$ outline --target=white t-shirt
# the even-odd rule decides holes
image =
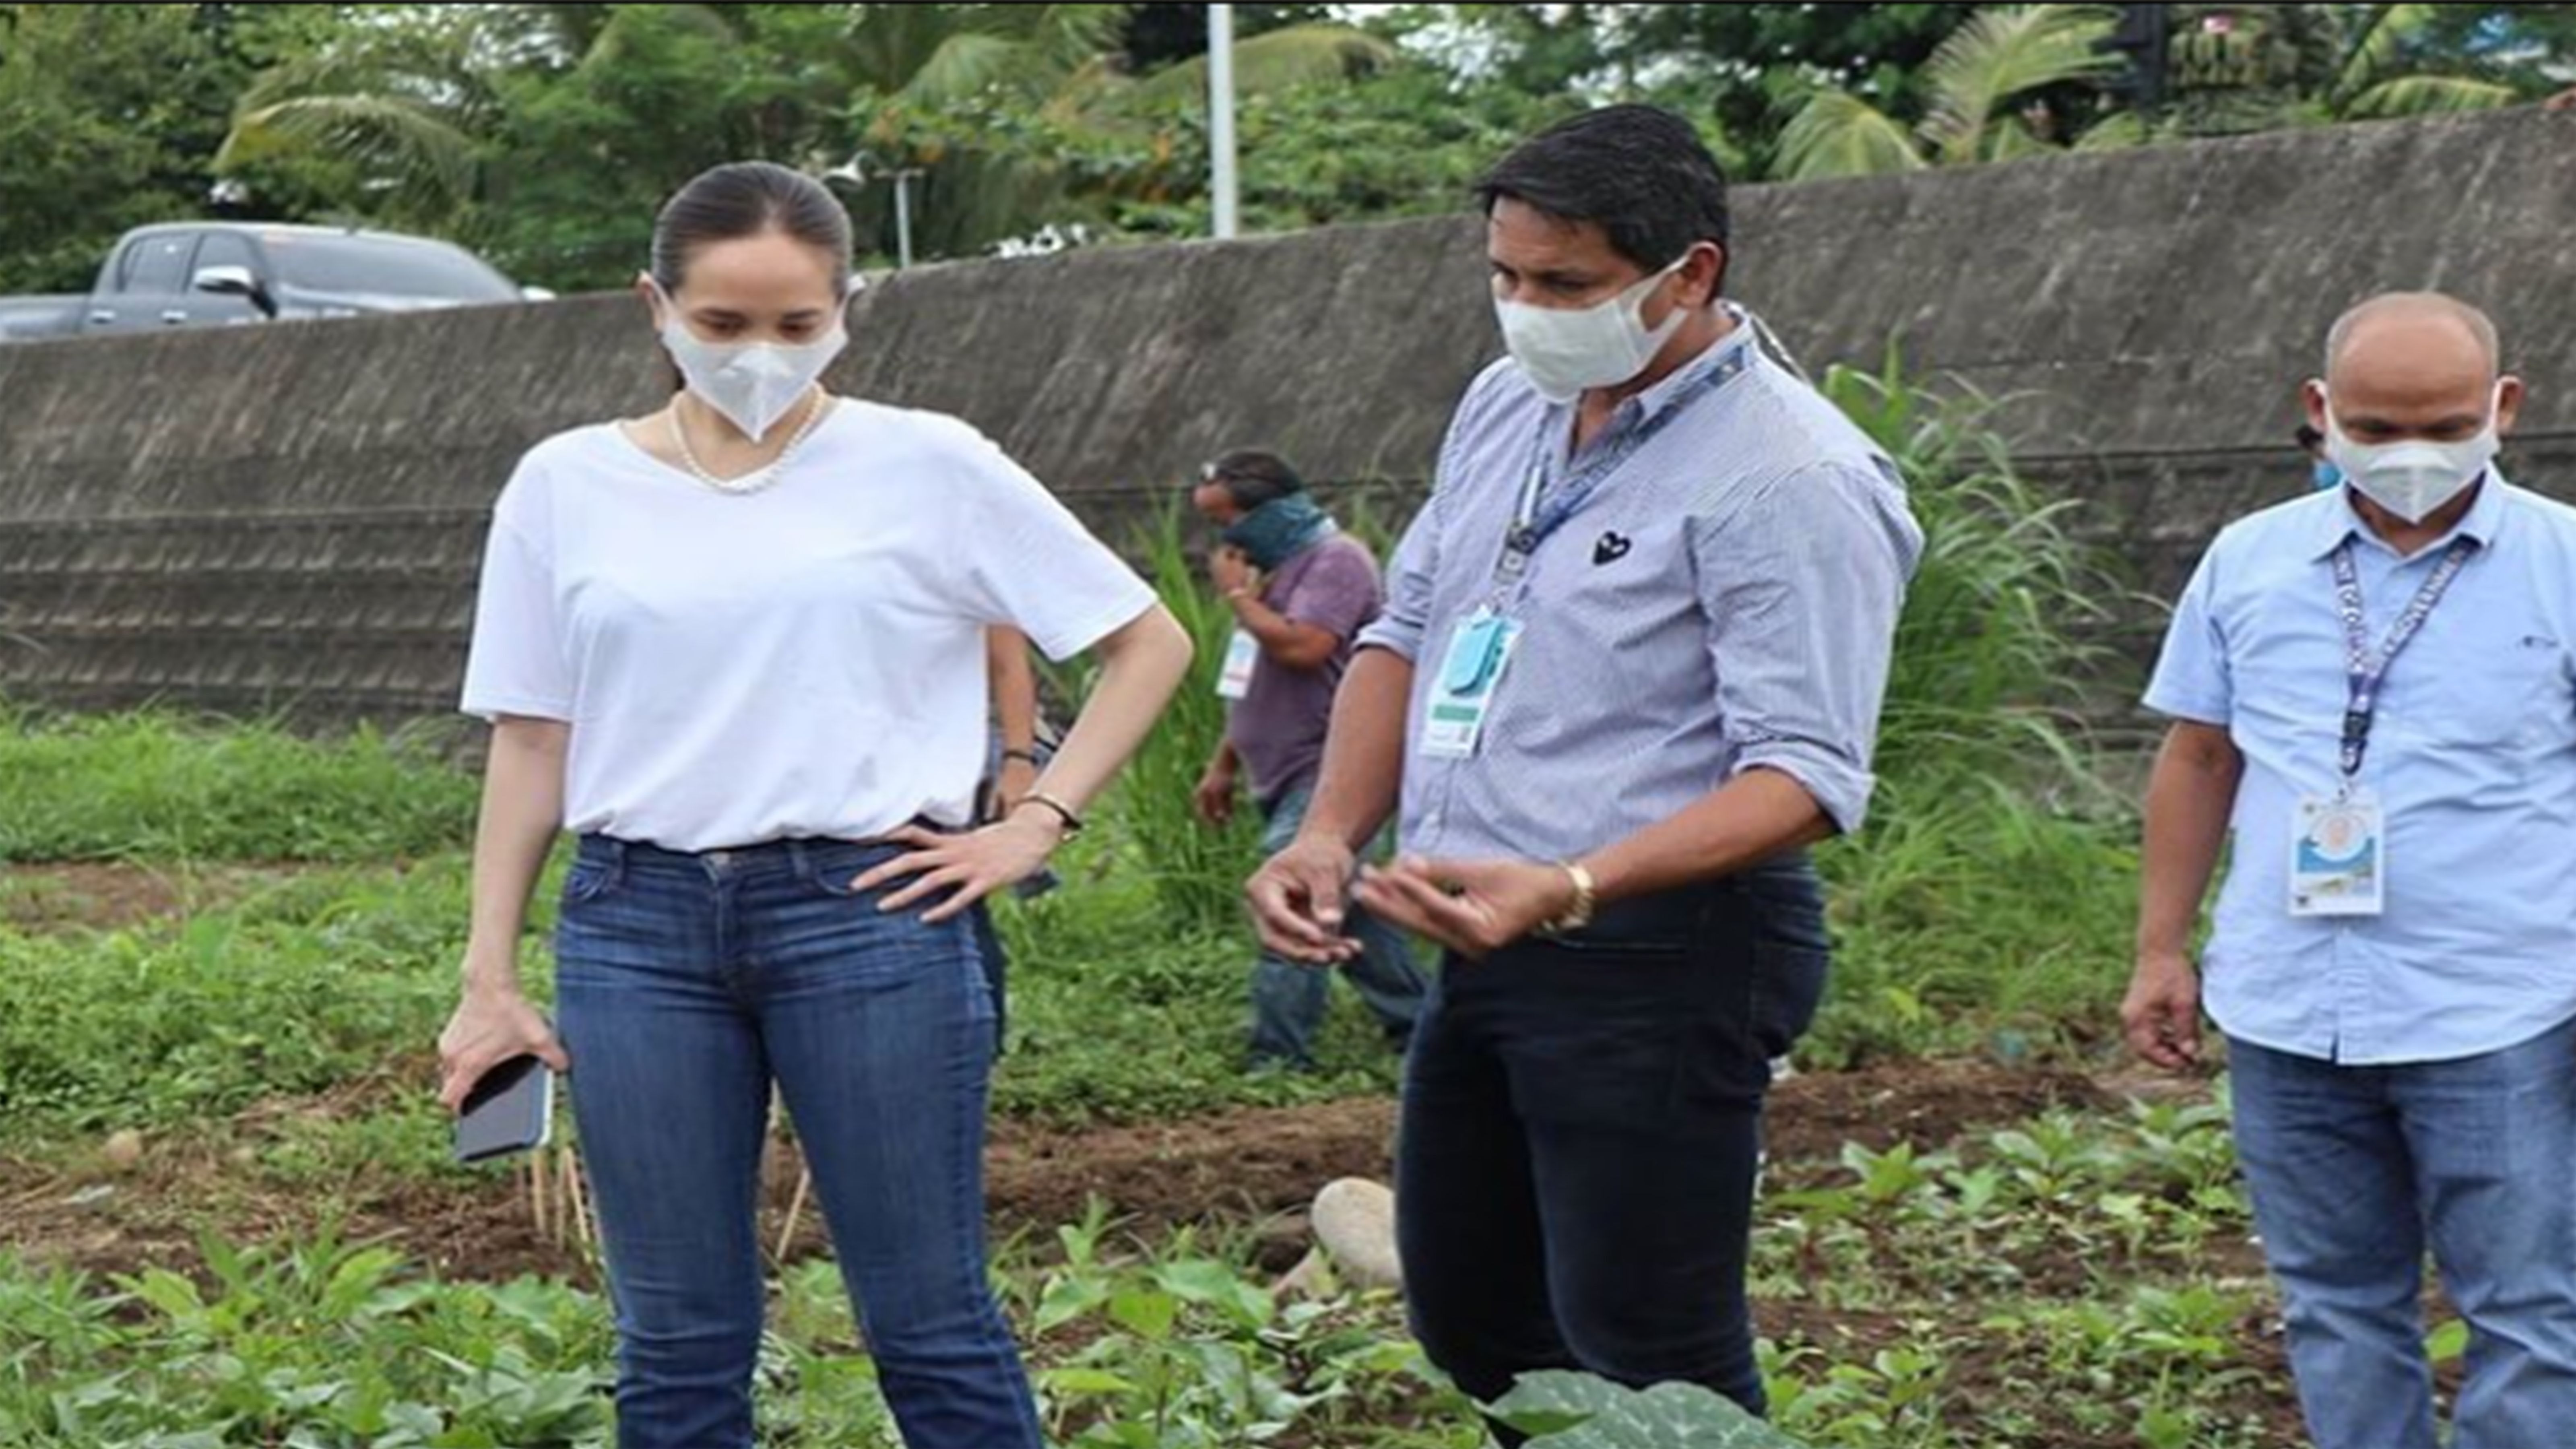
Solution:
[[[692,852],[794,837],[869,838],[923,816],[950,825],[967,822],[986,756],[986,625],[1015,624],[1053,659],[1069,658],[1146,613],[1157,596],[1036,480],[970,425],[948,416],[841,399],[769,489],[748,495],[724,495],[647,453],[615,423],[551,437],[526,454],[498,501],[486,553],[462,708],[481,717],[527,716],[570,721],[566,826]]]

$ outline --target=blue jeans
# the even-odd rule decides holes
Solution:
[[[1256,964],[1251,991],[1253,1021],[1250,1053],[1254,1063],[1312,1067],[1314,1042],[1325,1018],[1328,995],[1328,972],[1265,952]],[[1341,968],[1378,1020],[1390,1043],[1400,1050],[1409,1039],[1428,988],[1404,934],[1353,905],[1346,919],[1347,932],[1362,944],[1362,955]],[[1262,850],[1265,857],[1276,855],[1294,841],[1313,799],[1311,786],[1290,791],[1266,807]]]
[[[1037,1449],[1042,1439],[1026,1376],[986,1275],[981,1147],[993,1022],[991,993],[966,919],[926,926],[916,911],[887,916],[848,882],[896,851],[843,842],[793,842],[695,855],[586,836],[566,884],[557,944],[559,1028],[573,1065],[569,1086],[603,1238],[620,1343],[617,1412],[620,1449],[748,1449],[754,1441],[751,1383],[763,1328],[764,1272],[754,1215],[772,1084],[784,1095],[889,1404],[908,1445]]]
[[[1413,1325],[1428,1356],[1470,1396],[1490,1403],[1532,1369],[1582,1370],[1636,1387],[1680,1379],[1718,1390],[1755,1414],[1766,1409],[1744,1285],[1770,1063],[1804,1031],[1821,999],[1829,958],[1821,890],[1805,858],[1793,856],[1719,881],[1606,907],[1593,927],[1559,940],[1533,938],[1477,961],[1445,961],[1407,1061],[1397,1155],[1398,1238]]]
[[[2344,1066],[2230,1039],[2235,1137],[2266,1253],[2286,1299],[2289,1351],[2306,1418],[2318,1449],[2435,1449],[2434,1406],[2420,1304],[2422,1264],[2428,1243],[2448,1294],[2470,1326],[2466,1384],[2457,1402],[2454,1449],[2562,1449],[2576,1438],[2576,1021],[2513,1047],[2467,1059],[2388,1066]]]

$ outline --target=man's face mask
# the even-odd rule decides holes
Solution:
[[[710,343],[692,333],[676,307],[656,282],[655,291],[663,297],[665,319],[660,336],[690,391],[752,439],[762,439],[801,400],[848,344],[847,330],[837,314],[829,334],[800,345],[775,342]]]
[[[2490,396],[2486,425],[2475,437],[2452,443],[2412,440],[2373,445],[2355,442],[2343,432],[2328,399],[2325,447],[2329,460],[2360,493],[2409,523],[2418,523],[2458,496],[2487,470],[2500,449],[2496,420],[2502,392],[2501,380]]]
[[[1642,373],[1686,318],[1686,310],[1676,305],[1660,325],[1650,328],[1643,321],[1643,304],[1659,285],[1688,262],[1688,250],[1681,258],[1597,305],[1576,309],[1550,308],[1495,298],[1496,315],[1508,350],[1537,391],[1551,402],[1569,402],[1588,389],[1619,386]]]

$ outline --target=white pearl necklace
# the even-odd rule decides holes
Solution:
[[[750,473],[731,478],[717,477],[699,461],[689,443],[679,417],[679,405],[676,400],[668,413],[669,429],[676,449],[689,472],[700,482],[715,491],[738,496],[754,494],[776,484],[789,460],[830,411],[834,400],[818,387],[808,405],[806,416],[772,462]]]

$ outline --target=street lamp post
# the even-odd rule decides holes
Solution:
[[[897,233],[897,269],[908,269],[912,263],[911,207],[909,192],[912,181],[925,173],[922,168],[902,167],[870,173],[864,152],[825,174],[825,180],[838,181],[857,187],[877,178],[892,181]]]
[[[890,173],[893,184],[896,216],[898,251],[898,269],[908,269],[912,264],[912,241],[909,193],[912,180],[923,173],[919,168],[900,168]]]

